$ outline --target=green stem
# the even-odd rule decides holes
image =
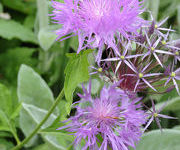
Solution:
[[[11,132],[13,135],[17,143],[18,146],[20,143],[21,143],[16,133],[12,130]]]
[[[24,143],[25,145],[28,141],[29,143],[29,141],[39,130],[42,126],[47,120],[50,116],[60,101],[63,97],[64,95],[64,89],[62,89],[62,90],[58,96],[54,103],[51,107],[50,109],[44,118],[38,125],[30,135],[26,138],[18,145],[15,147],[11,149],[14,150],[18,150],[24,146]]]

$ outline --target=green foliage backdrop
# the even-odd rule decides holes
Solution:
[[[73,96],[75,100],[77,95],[73,95],[74,91],[83,91],[79,85],[82,82],[88,81],[89,77],[88,68],[90,63],[92,64],[91,54],[93,50],[86,51],[77,55],[76,52],[78,46],[76,37],[60,42],[56,42],[57,35],[53,32],[62,26],[52,24],[48,15],[52,11],[50,1],[46,0],[1,0],[0,3],[0,150],[8,150],[12,148],[25,138],[29,136],[32,132],[47,114],[53,103],[57,97],[60,90],[64,87],[64,91],[65,95],[53,112],[34,137],[24,145],[24,150],[54,150],[58,149],[63,150],[68,150],[73,149],[71,144],[74,138],[72,135],[68,135],[65,130],[59,131],[55,130],[63,124],[59,123],[70,115],[70,105],[72,104]],[[172,121],[162,120],[163,127],[170,129],[165,129],[162,136],[155,125],[151,125],[151,130],[143,136],[142,140],[136,150],[180,150],[180,97],[172,92],[162,96],[156,95],[151,96],[157,101],[157,107],[160,107],[165,100],[170,99],[164,110],[164,114],[171,114],[179,119]],[[166,28],[170,26],[177,31],[171,34],[171,38],[174,39],[180,38],[180,0],[146,0],[146,7],[152,11],[154,17],[159,21],[169,16]],[[94,92],[95,93],[103,86],[98,77],[94,76],[93,79],[97,86]],[[147,18],[149,17],[145,12],[144,17]],[[150,97],[147,94],[147,99]]]

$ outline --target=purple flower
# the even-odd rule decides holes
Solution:
[[[73,0],[64,0],[64,3],[57,2],[52,0],[52,5],[54,8],[52,15],[54,20],[59,24],[63,24],[63,27],[57,31],[58,38],[61,38],[70,34],[74,35],[78,35],[79,39],[79,44],[78,53],[87,46],[95,48],[98,47],[99,49],[97,57],[97,61],[100,61],[104,45],[104,44],[112,48],[117,54],[119,53],[116,46],[116,38],[120,38],[122,36],[126,38],[131,38],[133,34],[138,35],[137,31],[142,25],[146,23],[143,19],[138,16],[143,12],[142,7],[142,2],[139,2],[139,0]]]
[[[125,74],[128,76],[137,77],[137,79],[138,79],[134,88],[134,90],[135,92],[139,84],[141,84],[140,81],[142,81],[155,91],[157,90],[148,82],[149,81],[144,78],[146,78],[155,76],[159,76],[163,74],[161,73],[148,73],[147,75],[146,71],[152,62],[151,62],[148,64],[143,68],[140,68],[143,70],[138,71],[137,69],[133,69],[133,72],[134,70],[135,74]]]
[[[130,42],[127,42],[129,43],[125,46],[124,47],[125,49],[122,55],[120,54],[117,55],[119,56],[112,58],[108,58],[100,61],[119,61],[116,67],[115,73],[118,71],[123,61],[129,68],[131,68],[133,70],[134,70],[133,66],[131,64],[128,60],[133,58],[137,58],[138,56],[142,56],[142,54],[130,55],[129,56],[127,55],[128,49],[130,45]]]
[[[128,150],[128,146],[135,147],[135,145],[139,140],[142,134],[142,126],[146,121],[146,117],[145,113],[141,108],[140,98],[136,98],[130,99],[121,89],[116,88],[116,84],[108,88],[104,87],[101,92],[99,98],[92,98],[90,88],[89,86],[89,91],[84,89],[85,96],[80,94],[81,100],[74,104],[77,110],[76,115],[69,118],[70,123],[62,128],[67,128],[67,131],[72,132],[76,138],[74,143],[76,147],[84,138],[85,144],[82,150],[90,149],[94,150],[95,149],[106,150],[110,148],[118,150]]]
[[[161,62],[156,53],[165,54],[171,55],[173,54],[167,51],[157,49],[157,47],[160,41],[161,41],[161,37],[158,38],[154,43],[154,40],[152,44],[151,41],[148,36],[145,30],[145,34],[147,39],[148,46],[143,45],[148,49],[148,52],[144,55],[143,59],[148,56],[152,54],[160,65],[161,65],[162,68],[163,66]]]
[[[153,100],[151,100],[152,104],[152,110],[150,109],[146,106],[144,107],[147,107],[150,112],[150,114],[148,111],[147,115],[148,114],[150,119],[148,121],[144,129],[144,131],[147,129],[152,122],[154,120],[155,120],[157,124],[161,131],[162,131],[162,130],[159,118],[162,117],[160,118],[172,119],[176,119],[176,118],[161,114],[160,113],[166,105],[166,104],[165,102],[163,106],[162,104],[162,107],[158,110],[156,110],[155,105]]]
[[[103,72],[103,68],[99,67],[100,68],[97,68],[93,66],[90,67],[94,70],[94,71],[89,74],[92,75],[99,73],[102,73]]]
[[[171,72],[170,70],[167,70],[167,72],[169,76],[165,84],[165,87],[170,81],[171,80],[172,80],[175,87],[179,95],[180,95],[180,93],[178,85],[176,81],[176,80],[180,80],[180,68],[176,69],[174,72],[171,68]]]
[[[171,54],[174,58],[173,57],[174,61],[174,62],[176,65],[179,60],[180,62],[180,52],[179,54],[180,46],[179,44],[180,42],[179,38],[178,40],[168,41],[166,40],[162,41],[162,43],[165,47],[170,48],[170,52],[173,54]]]
[[[149,33],[152,34],[154,32],[161,36],[165,36],[164,35],[161,31],[169,31],[167,32],[171,31],[175,31],[174,30],[161,27],[168,19],[170,17],[167,17],[163,20],[158,23],[155,21],[150,11],[150,15],[151,17],[152,23],[149,29]]]

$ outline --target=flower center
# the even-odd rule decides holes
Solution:
[[[176,75],[175,71],[174,73],[173,71],[171,74],[171,77],[175,77]]]
[[[104,70],[102,68],[98,68],[98,72],[100,72],[100,73]]]
[[[155,27],[156,30],[158,27],[158,25],[156,23],[154,27]]]
[[[115,117],[111,116],[113,117],[109,116],[107,116],[103,118],[112,119],[121,119],[119,117]]]
[[[176,50],[175,55],[179,55],[179,52],[177,51]]]
[[[101,9],[97,9],[95,12],[95,15],[100,18],[101,17],[105,14],[104,13]]]
[[[158,117],[158,113],[154,113],[154,116],[155,118]]]
[[[120,57],[123,61],[125,58],[124,56],[120,56]]]
[[[144,74],[143,76],[143,73],[139,73],[139,78],[143,78]]]
[[[156,49],[153,47],[151,47],[151,50],[154,51]]]
[[[166,41],[164,39],[161,43],[164,45],[166,45]]]

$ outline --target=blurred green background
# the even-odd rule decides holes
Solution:
[[[10,148],[17,144],[18,140],[22,140],[31,133],[35,126],[39,123],[41,119],[46,113],[52,102],[62,88],[64,81],[64,70],[68,60],[65,54],[71,52],[75,52],[78,46],[78,42],[76,37],[60,42],[56,42],[55,30],[61,27],[60,25],[52,24],[48,15],[51,13],[52,9],[50,1],[46,0],[0,0],[0,150],[5,150]],[[60,149],[64,150],[73,148],[69,145],[74,138],[62,132],[53,131],[59,126],[59,120],[63,120],[63,117],[68,113],[64,113],[65,101],[62,101],[56,110],[43,128],[23,149],[36,150]],[[180,122],[178,119],[173,121],[165,120],[161,122],[164,128],[173,128],[173,129],[165,130],[164,135],[157,133],[159,131],[154,131],[146,135],[137,149],[138,150],[180,150],[180,128],[179,124]],[[159,21],[169,16],[168,22],[163,27],[170,27],[177,31],[170,34],[170,39],[176,39],[180,38],[180,0],[146,0],[145,5],[147,9],[152,11],[154,18]],[[180,98],[174,90],[172,92],[162,95],[152,95],[160,107],[162,101],[171,100],[164,110],[164,114],[170,115],[180,118]],[[153,124],[149,130],[157,129],[157,125]],[[143,18],[150,19],[146,12],[143,16]],[[20,103],[25,100],[29,101],[29,103]],[[37,97],[40,101],[36,102]],[[33,101],[34,105],[30,105]],[[42,87],[38,86],[40,83]]]

